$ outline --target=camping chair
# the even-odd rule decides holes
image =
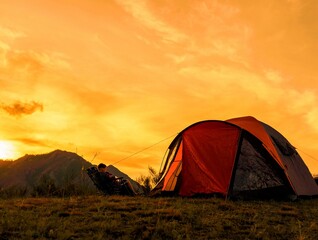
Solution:
[[[135,196],[135,194],[131,189],[128,184],[127,180],[126,180],[121,177],[116,177],[112,179],[111,179],[102,173],[99,172],[97,168],[93,166],[93,167],[88,168],[86,171],[88,175],[91,179],[99,191],[106,195],[118,195],[131,196]]]

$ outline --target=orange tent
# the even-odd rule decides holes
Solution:
[[[153,195],[160,193],[164,194],[175,194],[183,196],[191,196],[205,194],[217,194],[227,197],[272,197],[284,195],[309,196],[318,195],[318,187],[315,182],[307,167],[295,149],[283,136],[270,126],[252,117],[242,117],[225,121],[210,120],[195,123],[185,129],[173,140],[168,149],[161,174],[161,179],[152,191]]]

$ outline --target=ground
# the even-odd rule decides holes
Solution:
[[[232,201],[216,198],[164,198],[130,197],[113,196],[109,197],[99,196],[87,196],[85,197],[55,198],[20,198],[0,200],[0,239],[318,239],[318,199],[302,200],[293,202],[275,201]]]

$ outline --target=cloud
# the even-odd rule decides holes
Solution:
[[[12,139],[12,140],[20,142],[27,145],[40,146],[44,147],[48,147],[47,141],[38,140],[29,138],[15,138],[17,139]]]
[[[6,55],[9,50],[10,50],[10,46],[7,44],[1,41],[0,42],[0,67],[6,67],[7,65],[7,57]]]
[[[0,109],[4,110],[6,112],[10,115],[15,116],[28,115],[32,114],[37,111],[43,111],[43,106],[42,104],[35,101],[33,101],[29,103],[22,103],[18,101],[10,105],[2,104],[0,105]]]
[[[11,29],[0,26],[0,39],[1,37],[0,46],[0,67],[6,67],[8,63],[8,61],[7,56],[10,51],[12,51],[10,44],[6,42],[10,42],[13,41],[16,39],[23,37],[25,37],[25,34],[22,32],[18,32]]]
[[[27,36],[26,35],[25,33],[17,31],[7,28],[0,26],[0,36],[5,37],[11,39],[15,39],[19,38]]]
[[[150,29],[154,30],[160,35],[161,35],[163,42],[169,43],[168,42],[178,43],[183,41],[188,38],[187,37],[187,36],[156,16],[149,9],[147,5],[146,1],[141,0],[139,1],[118,1],[120,0],[116,1],[122,6],[123,6],[126,11],[132,14],[135,19],[136,19],[142,24]]]
[[[16,79],[23,79],[23,82],[26,82],[27,81],[26,85],[30,88],[36,83],[38,78],[43,74],[50,72],[56,72],[67,71],[71,69],[71,67],[68,56],[63,53],[58,51],[54,51],[33,49],[18,48],[14,47],[14,44],[17,39],[22,38],[28,41],[28,37],[23,32],[19,32],[6,28],[0,27],[0,77],[9,82],[22,82],[22,81]]]
[[[54,69],[58,70],[60,69],[64,70],[70,68],[70,66],[66,59],[66,57],[61,53],[49,52],[51,53],[37,52],[30,50],[25,51],[23,50],[11,50],[7,51],[6,58],[6,63],[10,63],[10,67],[18,68],[23,69],[27,68],[29,72],[30,71],[34,72],[38,72],[43,70],[43,68],[50,69]]]

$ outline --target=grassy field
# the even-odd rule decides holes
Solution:
[[[216,198],[196,198],[192,199],[176,198],[121,197],[117,196],[108,197],[98,196],[88,196],[86,197],[56,198],[24,198],[0,200],[0,239],[318,239],[318,199],[304,200],[293,202],[258,201],[228,201]]]

